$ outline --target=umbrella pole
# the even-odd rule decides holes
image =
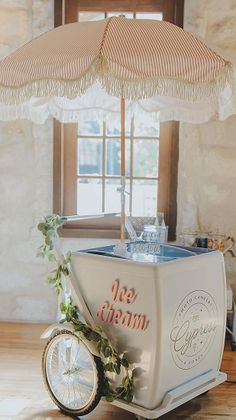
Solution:
[[[121,241],[124,242],[125,240],[125,99],[123,95],[122,94],[121,101]]]

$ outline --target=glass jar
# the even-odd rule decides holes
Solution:
[[[161,232],[161,228],[160,226],[152,225],[144,225],[144,229],[142,235],[141,234],[141,239],[146,242],[153,242],[160,243]]]

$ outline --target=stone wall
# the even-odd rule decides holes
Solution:
[[[220,233],[230,235],[236,238],[236,116],[229,118],[225,121],[215,121],[200,125],[181,124],[180,133],[180,147],[178,189],[178,231],[191,230]],[[198,35],[217,51],[227,58],[236,63],[236,0],[230,0],[222,2],[217,0],[203,0],[199,1],[187,0],[185,4],[185,11],[184,28]],[[236,258],[226,255],[226,264],[229,281],[236,283]]]
[[[1,297],[0,320],[39,321],[47,322],[55,319],[56,301],[54,293],[43,280],[48,271],[45,264],[34,256],[41,239],[35,227],[42,216],[52,212],[52,129],[51,122],[41,126],[36,126],[25,120],[6,123],[0,123],[0,260],[1,267],[0,288]],[[236,156],[236,144],[235,140],[236,122],[235,117],[223,122],[213,122],[197,126],[181,124],[178,190],[178,230],[193,229],[218,231],[236,236],[235,210],[236,200],[236,172],[235,168]],[[53,27],[53,0],[0,0],[0,57],[3,57],[37,35]],[[185,28],[198,34],[236,60],[236,26],[236,0],[198,0],[185,0]],[[64,244],[65,248],[89,247],[89,241],[66,240]],[[236,272],[235,260],[228,256],[227,265],[232,274]]]
[[[0,208],[0,261],[1,267],[0,288],[1,294],[0,319],[11,320],[49,321],[54,318],[56,305],[54,293],[42,279],[47,274],[47,269],[44,263],[35,257],[36,251],[40,241],[36,228],[37,221],[44,215],[51,212],[52,204],[52,124],[48,123],[42,126],[36,126],[27,121],[14,121],[16,122],[0,123],[0,189],[1,193]],[[0,0],[0,56],[3,57],[31,39],[53,27],[53,0],[12,0],[7,2]]]

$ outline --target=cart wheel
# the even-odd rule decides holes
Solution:
[[[47,343],[43,353],[42,364],[43,377],[48,391],[52,399],[55,403],[64,413],[74,417],[86,415],[94,409],[101,399],[103,386],[103,370],[102,363],[99,357],[92,355],[85,344],[74,334],[66,330],[62,330],[54,335]]]

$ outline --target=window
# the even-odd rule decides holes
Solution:
[[[54,212],[61,214],[88,214],[100,212],[120,212],[120,195],[117,191],[120,181],[120,123],[92,120],[63,125],[55,121],[54,128]],[[126,188],[129,193],[126,200],[126,212],[135,216],[154,216],[157,211],[164,211],[166,222],[169,226],[170,237],[174,239],[176,219],[176,203],[178,147],[178,123],[167,123],[136,121],[132,118],[126,126]],[[174,1],[136,0],[129,1],[119,0],[115,2],[108,0],[79,1],[75,0],[55,1],[55,25],[65,22],[96,20],[120,14],[126,18],[164,19],[181,24],[183,12],[183,0]],[[119,227],[120,223],[117,217],[110,217],[105,219],[92,219],[71,224],[63,229],[62,234],[66,236],[113,237],[119,237]]]

